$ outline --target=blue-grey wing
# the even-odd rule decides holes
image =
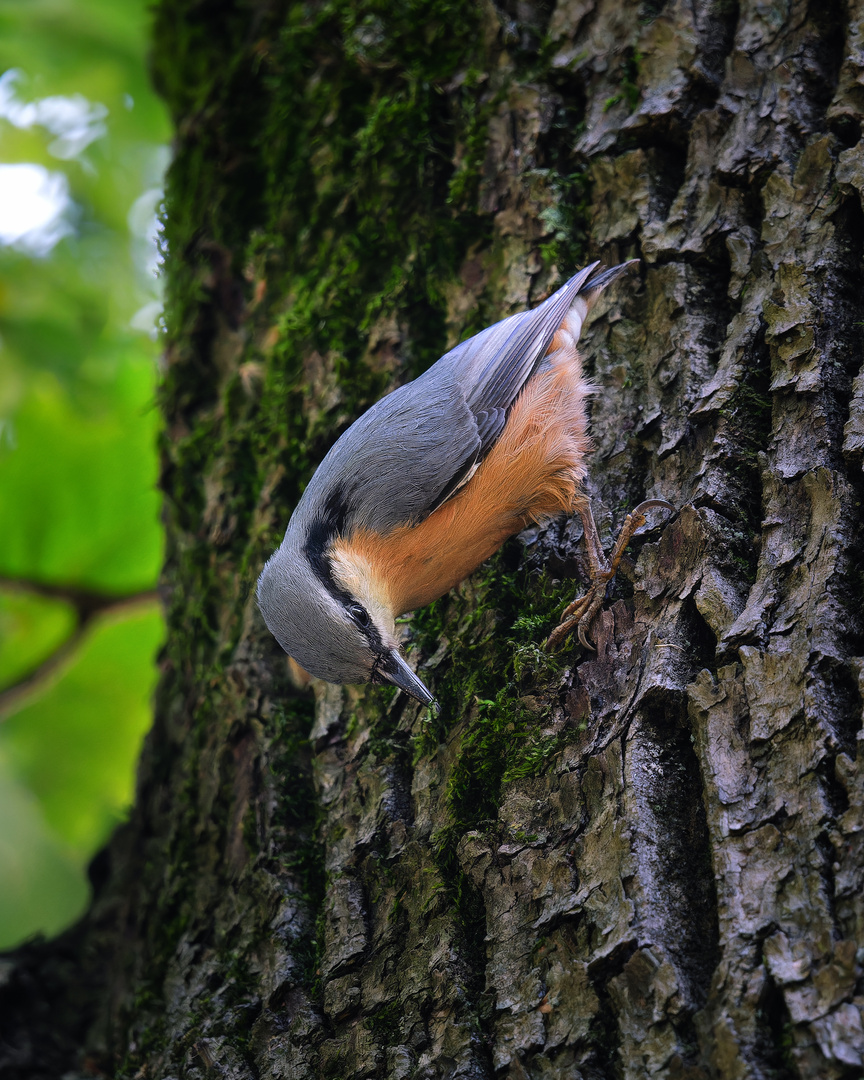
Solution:
[[[467,388],[466,401],[474,413],[479,415],[494,410],[508,410],[533,372],[546,354],[552,341],[578,294],[599,264],[594,263],[581,271],[535,309],[510,317],[459,346],[463,353],[463,361],[471,370],[471,386]]]
[[[330,515],[324,532],[337,533],[348,527],[362,526],[384,534],[400,524],[418,524],[459,489],[501,435],[511,405],[544,356],[578,294],[592,292],[606,283],[606,273],[590,281],[597,262],[581,271],[535,309],[509,317],[454,348],[415,381],[399,388],[377,403],[340,438],[323,461],[294,514],[299,519]]]
[[[319,523],[321,535],[337,535],[361,526],[383,534],[402,524],[419,524],[456,489],[483,455],[477,420],[467,404],[459,385],[441,385],[435,394],[417,393],[415,381],[392,392],[363,415],[332,447],[304,493],[294,515],[298,524],[314,517]],[[488,418],[484,418],[484,431],[488,429]]]

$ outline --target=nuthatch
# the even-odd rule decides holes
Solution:
[[[391,682],[426,705],[435,699],[403,658],[394,619],[442,596],[531,521],[542,523],[575,510],[583,519],[592,585],[586,595],[571,605],[548,644],[553,645],[576,625],[582,642],[630,536],[644,520],[643,511],[661,500],[641,504],[630,516],[607,563],[582,486],[588,449],[586,399],[590,392],[576,347],[585,317],[603,289],[633,265],[631,261],[595,275],[598,263],[586,267],[535,309],[508,317],[455,347],[418,378],[379,400],[338,439],[318,468],[295,509],[280,547],[266,564],[257,584],[258,602],[267,625],[285,651],[312,675],[335,683]]]

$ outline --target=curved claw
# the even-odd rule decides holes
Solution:
[[[585,631],[586,629],[581,619],[577,629],[577,636],[580,642],[587,651],[596,651],[596,646],[591,643],[588,639]]]
[[[588,608],[579,620],[577,631],[577,635],[580,642],[583,646],[590,651],[596,651],[596,646],[591,643],[587,636],[587,632],[590,628],[598,611],[601,607],[605,596],[605,582],[602,588],[595,588],[591,602]]]
[[[552,651],[576,627],[579,641],[588,651],[597,651],[586,635],[597,612],[602,604],[606,588],[606,581],[596,583],[582,596],[573,601],[564,612],[559,623],[550,634],[545,644],[545,650]]]
[[[544,645],[545,650],[550,652],[554,649],[566,638],[573,628],[581,619],[581,613],[578,609],[586,599],[584,595],[568,607],[569,615],[565,613],[558,625],[551,631]],[[576,609],[574,614],[571,609]]]
[[[640,503],[631,513],[632,517],[638,515],[643,516],[646,510],[659,507],[667,510],[673,513],[677,513],[677,508],[666,499],[647,499]]]

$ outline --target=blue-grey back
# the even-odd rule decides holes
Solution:
[[[432,512],[497,439],[510,406],[541,361],[583,283],[595,267],[587,267],[535,309],[509,317],[455,347],[416,380],[393,391],[370,408],[337,441],[322,462],[299,503],[289,527],[307,533],[312,520],[318,518],[328,536],[361,526],[385,534],[398,525],[419,523]]]

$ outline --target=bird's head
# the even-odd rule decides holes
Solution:
[[[321,553],[317,560],[310,557],[308,550],[291,543],[287,535],[286,540],[266,564],[257,584],[258,604],[268,628],[285,651],[311,675],[333,683],[392,683],[425,705],[435,705],[434,697],[405,661],[397,641],[394,615],[369,578],[356,568],[334,567],[326,553]]]

